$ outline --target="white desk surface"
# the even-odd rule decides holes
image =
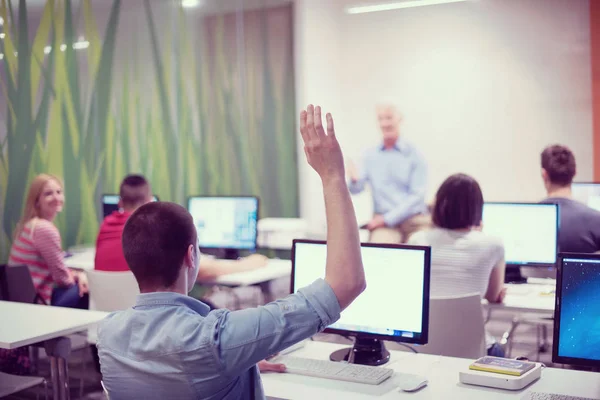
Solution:
[[[556,285],[555,280],[535,279],[530,279],[531,283],[523,284],[507,284],[507,294],[502,304],[492,304],[484,303],[487,308],[501,310],[528,313],[540,313],[544,314],[553,313],[555,306],[555,297],[554,292]]]
[[[424,375],[429,381],[429,385],[416,393],[399,392],[394,376],[378,386],[323,379],[291,374],[261,373],[265,395],[287,399],[301,400],[330,399],[358,400],[378,398],[383,400],[388,399],[442,399],[481,400],[520,399],[526,392],[533,391],[565,394],[593,398],[600,398],[600,374],[587,372],[549,368],[543,369],[541,379],[521,391],[511,391],[460,384],[458,375],[460,370],[467,369],[472,360],[395,351],[391,351],[391,360],[385,366],[398,372]],[[331,343],[309,341],[305,347],[289,354],[306,358],[327,359],[332,351],[348,346]]]
[[[64,262],[67,267],[72,269],[83,270],[93,270],[95,262],[95,248],[91,248],[76,252],[73,252],[73,256],[65,258]]]
[[[22,303],[0,301],[0,314],[1,318],[0,329],[0,348],[9,349],[36,343],[74,333],[83,330],[89,326],[102,320],[109,313],[103,312]]]
[[[247,286],[269,281],[280,278],[287,277],[291,277],[291,260],[271,259],[265,267],[253,270],[225,275],[219,277],[211,283],[228,286]]]

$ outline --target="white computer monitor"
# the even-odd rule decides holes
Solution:
[[[430,247],[362,243],[361,251],[367,284],[366,290],[347,308],[343,311],[339,320],[327,328],[326,332],[335,333],[356,337],[356,346],[369,349],[371,353],[366,355],[364,360],[354,360],[359,363],[379,365],[387,361],[384,354],[377,356],[371,345],[380,346],[378,341],[383,340],[420,344],[426,344],[428,339],[429,313],[430,259]],[[293,292],[312,283],[317,279],[325,277],[327,252],[326,241],[294,240],[292,248],[292,277],[291,288]],[[332,354],[332,360],[339,361],[347,358],[348,348],[341,352]],[[355,351],[355,359],[360,357]]]
[[[554,266],[557,258],[557,242],[559,226],[559,209],[557,204],[486,202],[483,209],[483,232],[500,238],[504,243],[506,263],[510,265],[527,266]]]
[[[577,200],[598,211],[600,211],[600,183],[588,182],[574,182],[572,185],[572,193],[573,199]]]
[[[197,230],[200,248],[215,249],[254,250],[257,246],[257,227],[259,204],[259,198],[250,196],[195,196],[188,199],[188,210],[192,216]]]
[[[106,217],[115,211],[119,211],[119,206],[120,196],[117,194],[102,194],[102,200],[103,216]],[[154,195],[152,197],[152,201],[159,201],[158,196]]]

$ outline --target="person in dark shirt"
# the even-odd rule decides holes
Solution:
[[[584,204],[573,199],[571,187],[573,179],[576,173],[576,163],[574,155],[568,147],[560,145],[553,145],[544,149],[541,155],[542,176],[547,193],[547,198],[540,203],[555,203],[559,205],[560,221],[558,244],[559,251],[564,252],[593,253],[600,251],[600,213]]]

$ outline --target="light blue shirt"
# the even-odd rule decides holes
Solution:
[[[427,181],[427,168],[424,160],[414,147],[399,138],[395,146],[391,149],[384,150],[383,144],[366,152],[360,171],[358,181],[349,183],[349,189],[352,194],[357,194],[363,191],[367,182],[370,186],[373,198],[374,213],[383,215],[386,225],[392,227],[398,225],[414,215],[426,212],[425,197]]]
[[[257,362],[321,331],[340,318],[340,305],[331,287],[324,280],[320,279],[286,298],[260,307],[237,311],[219,310],[210,311],[207,305],[190,297],[171,292],[140,294],[133,308],[111,314],[101,322],[98,331],[98,347],[103,381],[112,400],[129,399],[263,399],[264,395]]]

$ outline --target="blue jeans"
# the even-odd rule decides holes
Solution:
[[[505,357],[505,351],[503,347],[498,343],[494,343],[487,351],[488,356],[501,357]]]
[[[77,283],[67,287],[57,287],[53,289],[51,300],[51,305],[55,306],[82,309],[89,309],[89,298],[88,293],[80,297],[79,294],[79,289]]]

